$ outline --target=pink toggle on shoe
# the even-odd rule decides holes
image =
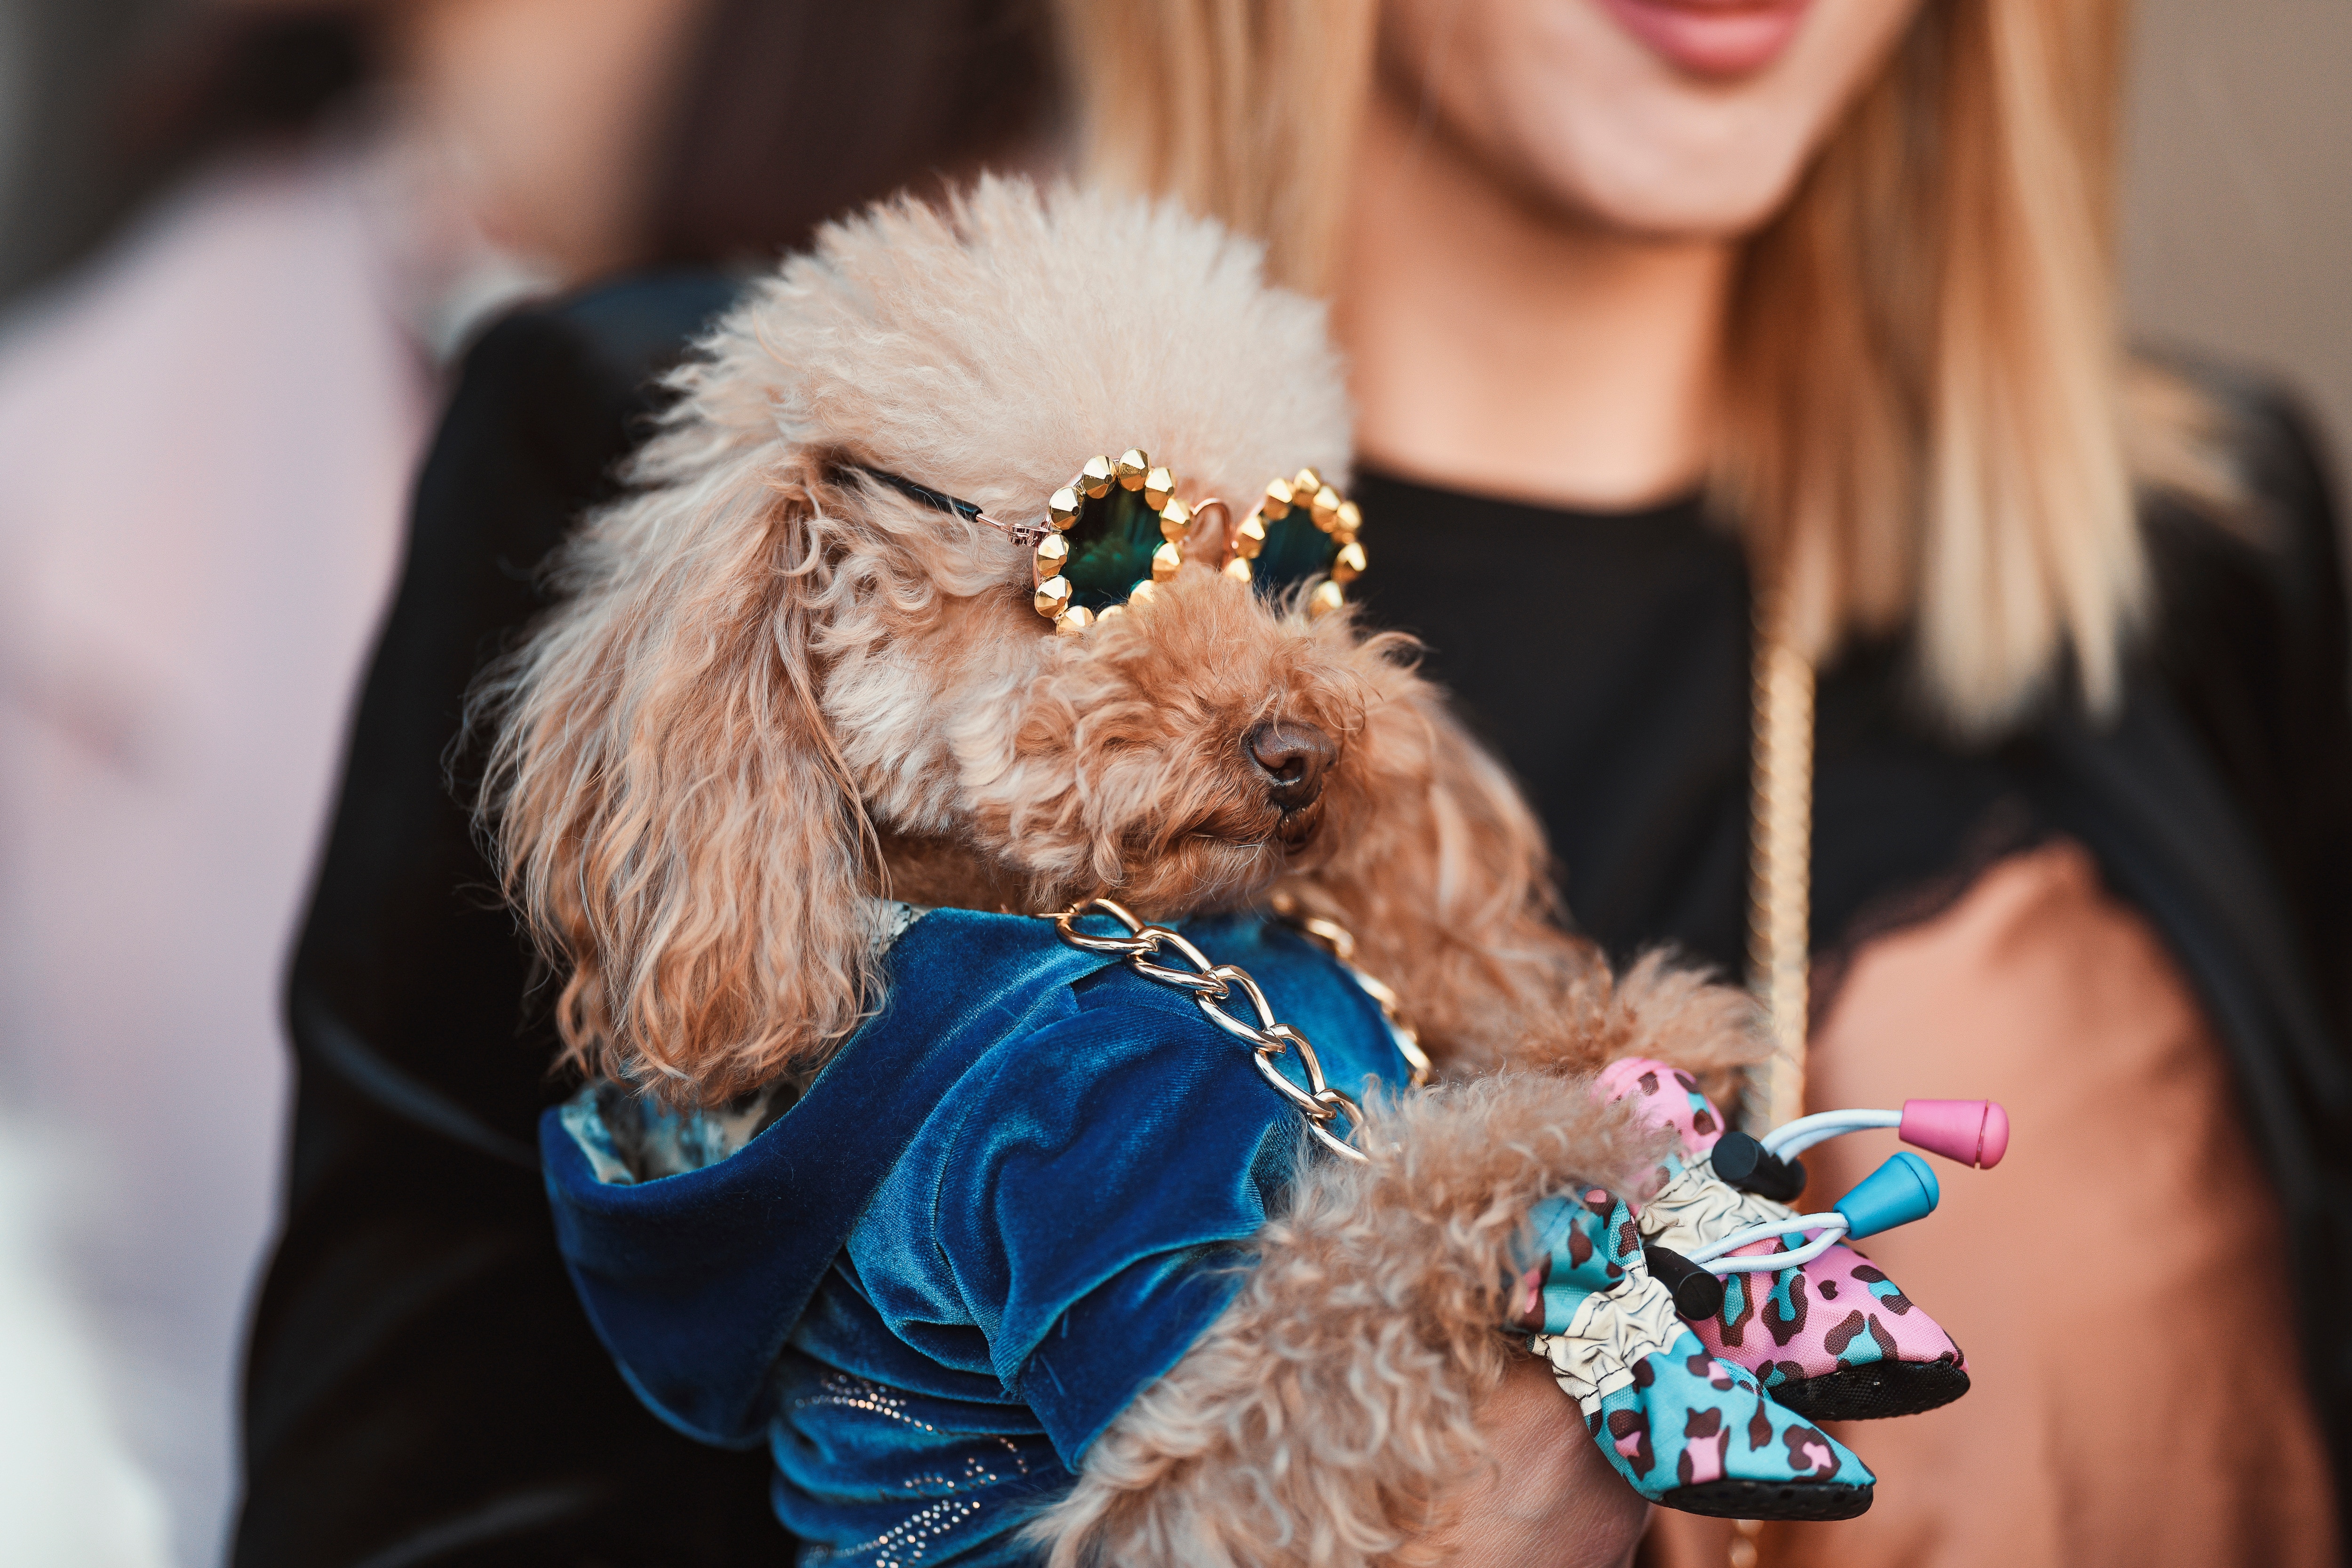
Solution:
[[[1681,1147],[1665,1160],[1658,1189],[1638,1210],[1644,1241],[1724,1278],[1720,1309],[1690,1323],[1710,1353],[1753,1373],[1773,1399],[1811,1421],[1864,1419],[1919,1413],[1958,1399],[1969,1387],[1964,1355],[1949,1335],[1867,1258],[1839,1240],[1850,1223],[1843,1212],[1801,1216],[1789,1205],[1804,1183],[1795,1154],[1820,1139],[1862,1126],[1902,1126],[1906,1142],[1972,1163],[1991,1164],[2006,1150],[2007,1119],[1997,1105],[1982,1101],[1911,1101],[1904,1112],[1839,1112],[1790,1124],[1761,1142],[1732,1131],[1690,1075],[1652,1059],[1615,1061],[1600,1075],[1598,1089],[1606,1099],[1630,1100],[1643,1122],[1678,1132]],[[1739,1268],[1731,1260],[1774,1257],[1798,1253],[1788,1266]],[[1767,1234],[1741,1245],[1723,1244],[1760,1226]]]
[[[1975,1168],[1991,1169],[2006,1152],[2010,1127],[2005,1110],[1998,1102],[1979,1100],[1909,1100],[1905,1102],[1897,1127],[1899,1137],[1906,1142]]]

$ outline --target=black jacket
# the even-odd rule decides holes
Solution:
[[[493,328],[471,353],[419,484],[403,578],[362,694],[331,835],[290,972],[287,1004],[298,1071],[285,1226],[258,1304],[245,1384],[246,1490],[233,1561],[254,1568],[498,1563],[710,1564],[781,1561],[787,1547],[766,1504],[766,1456],[708,1450],[662,1426],[628,1392],[583,1317],[554,1247],[535,1143],[538,1112],[555,1094],[552,1027],[533,1002],[533,971],[446,773],[467,683],[541,606],[531,574],[583,507],[608,492],[612,467],[642,433],[649,374],[732,297],[731,284],[699,275],[620,285],[553,310],[528,310]]]
[[[460,804],[467,766],[453,751],[467,684],[542,605],[532,574],[583,508],[604,496],[653,405],[648,379],[734,292],[727,280],[694,274],[634,282],[508,318],[473,350],[419,485],[404,575],[361,699],[333,828],[291,970],[287,1004],[299,1070],[286,1226],[258,1305],[246,1387],[247,1492],[234,1560],[246,1568],[484,1563],[717,1564],[781,1560],[788,1547],[766,1506],[766,1456],[702,1449],[665,1428],[631,1396],[586,1325],[557,1258],[532,1141],[539,1110],[561,1096],[542,988]],[[2352,1292],[2352,1077],[2343,1046],[2352,977],[2352,717],[2347,717],[2343,591],[2331,512],[2302,426],[2283,408],[2245,394],[2249,458],[2277,533],[2259,549],[2160,505],[2147,518],[2166,608],[2120,724],[2100,731],[2061,712],[2001,754],[2045,818],[2081,838],[2169,941],[2226,1042],[2289,1227],[2312,1371],[2343,1491],[2352,1353],[2341,1308]],[[1702,889],[1701,894],[1590,912],[1612,949],[1664,938],[1737,961],[1738,831],[1719,825],[1744,777],[1745,585],[1733,551],[1720,611],[1730,617],[1696,714],[1700,771],[1730,802],[1696,812],[1647,882]],[[1822,745],[1890,732],[1895,659],[1865,650],[1824,678]],[[1912,872],[1823,833],[1817,867],[1817,942],[1828,947],[1888,878]],[[1508,755],[1512,694],[1465,688]],[[1551,822],[1572,865],[1595,825]],[[1916,774],[1948,784],[1981,762],[1952,756]],[[1418,606],[1372,594],[1372,610],[1414,625]],[[1910,735],[1897,748],[1915,762],[1935,749]]]

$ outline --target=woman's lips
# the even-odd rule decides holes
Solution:
[[[1767,66],[1786,48],[1801,22],[1811,0],[1597,0],[1600,5],[1626,29],[1674,66],[1695,74],[1717,77],[1743,76]]]

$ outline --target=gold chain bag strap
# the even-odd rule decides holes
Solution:
[[[1786,1123],[1805,1114],[1810,995],[1810,900],[1816,673],[1812,659],[1798,647],[1786,625],[1784,595],[1769,594],[1757,598],[1752,665],[1749,926],[1749,984],[1765,1008],[1773,1053],[1749,1069],[1743,1096],[1743,1121],[1757,1133]],[[1760,1521],[1737,1520],[1727,1550],[1727,1568],[1759,1568],[1762,1547]]]
[[[1750,984],[1765,1008],[1774,1052],[1749,1071],[1743,1099],[1744,1121],[1757,1134],[1803,1116],[1809,1016],[1810,872],[1812,807],[1815,676],[1813,663],[1787,633],[1778,595],[1758,601],[1752,676],[1751,830],[1749,934]]]
[[[1059,939],[1078,951],[1121,957],[1138,975],[1189,994],[1204,1017],[1251,1047],[1253,1062],[1268,1084],[1302,1116],[1311,1135],[1338,1156],[1360,1163],[1369,1157],[1333,1131],[1330,1124],[1344,1113],[1354,1130],[1363,1127],[1361,1110],[1349,1096],[1328,1084],[1313,1045],[1302,1032],[1277,1020],[1262,989],[1245,971],[1231,963],[1214,963],[1182,934],[1166,927],[1147,924],[1118,902],[1095,897],[1043,918],[1054,920]],[[1413,1068],[1412,1087],[1426,1083],[1430,1063],[1396,1012],[1394,993],[1347,962],[1354,948],[1351,935],[1332,922],[1318,921],[1307,927],[1307,934],[1327,947],[1381,1007],[1401,1050]],[[1079,930],[1076,921],[1088,914],[1106,915],[1123,928],[1123,934],[1099,935]],[[1307,1084],[1303,1089],[1282,1074],[1275,1060],[1295,1047]],[[1255,1021],[1226,1010],[1237,993],[1247,1001]],[[1180,968],[1160,960],[1171,952],[1189,967]]]

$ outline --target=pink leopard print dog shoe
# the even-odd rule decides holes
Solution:
[[[1643,1122],[1679,1133],[1681,1151],[1667,1157],[1658,1191],[1639,1208],[1644,1244],[1723,1277],[1719,1308],[1704,1289],[1695,1294],[1691,1327],[1709,1352],[1754,1373],[1774,1400],[1811,1421],[1869,1419],[1925,1412],[1959,1398],[1970,1386],[1964,1353],[1948,1334],[1868,1259],[1837,1238],[1842,1234],[1867,1235],[1925,1215],[1937,1201],[1936,1179],[1924,1160],[1901,1152],[1823,1215],[1801,1215],[1789,1205],[1804,1184],[1796,1152],[1822,1138],[1867,1126],[1901,1126],[1906,1140],[1970,1163],[1990,1165],[2006,1148],[2007,1124],[1999,1106],[1984,1102],[1912,1102],[1906,1112],[1832,1112],[1780,1129],[1767,1144],[1732,1131],[1689,1075],[1655,1060],[1631,1058],[1615,1061],[1600,1076],[1599,1091],[1608,1100],[1628,1099]],[[1728,1259],[1800,1254],[1777,1269],[1730,1270]],[[1783,1231],[1727,1249],[1725,1240],[1758,1226]]]

